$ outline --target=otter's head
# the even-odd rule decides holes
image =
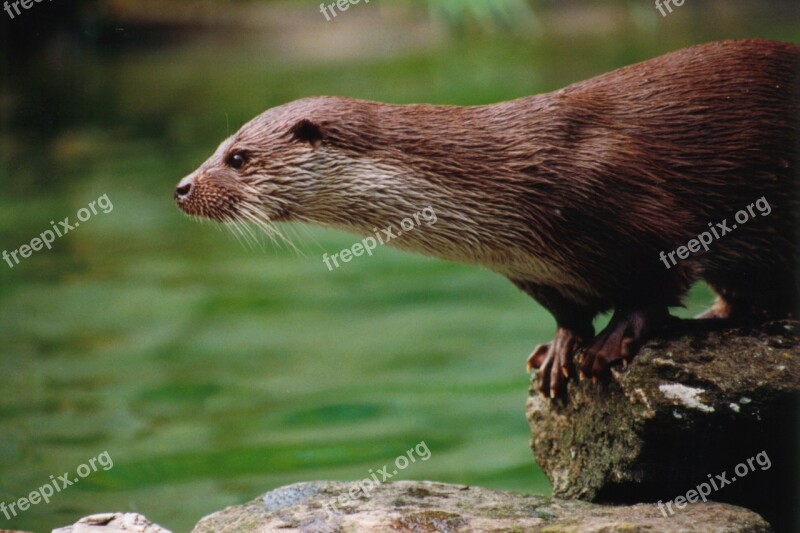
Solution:
[[[326,179],[341,172],[345,160],[322,144],[325,139],[324,99],[305,99],[271,109],[244,125],[238,132],[222,142],[214,154],[194,172],[180,181],[174,194],[178,206],[187,214],[223,222],[253,221],[266,222],[297,220],[324,222],[304,215],[311,211],[318,215],[325,200]]]

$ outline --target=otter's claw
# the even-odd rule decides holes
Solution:
[[[529,373],[535,369],[537,369],[541,367],[547,355],[549,348],[549,343],[537,345],[529,356],[527,360],[526,367],[526,371]]]

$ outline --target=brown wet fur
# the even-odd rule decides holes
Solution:
[[[336,227],[367,235],[428,204],[436,208],[438,223],[393,244],[405,249],[487,267],[502,273],[554,314],[559,328],[554,341],[533,353],[529,362],[539,369],[539,389],[548,396],[565,392],[568,376],[604,377],[609,365],[627,363],[644,341],[667,323],[667,307],[679,305],[692,282],[705,279],[720,297],[707,318],[757,318],[786,316],[796,310],[798,301],[797,256],[800,70],[800,46],[756,39],[710,43],[684,49],[584,81],[554,92],[486,106],[395,105],[328,97],[299,100],[263,113],[222,144],[215,155],[194,173],[195,194],[178,202],[190,214],[224,220],[256,208],[271,220],[296,220]],[[728,219],[763,196],[773,211],[767,216],[759,215],[669,269],[659,259],[660,251],[670,252],[708,229],[708,224]],[[595,337],[591,322],[598,313],[613,309],[615,314],[607,329]],[[237,149],[248,152],[248,164],[239,171],[227,167],[224,158]],[[573,366],[574,356],[583,350],[579,368]]]

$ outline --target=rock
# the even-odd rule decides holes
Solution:
[[[571,383],[567,400],[543,400],[533,387],[527,406],[534,455],[552,483],[555,496],[593,501],[616,502],[671,500],[704,483],[718,482],[718,490],[712,490],[708,498],[742,505],[761,513],[779,531],[800,531],[792,517],[799,496],[797,491],[798,453],[797,417],[800,394],[800,346],[797,335],[800,323],[783,320],[752,329],[697,331],[702,325],[686,323],[682,326],[696,331],[670,340],[655,340],[647,344],[627,369],[616,369],[607,388],[587,382]],[[726,484],[716,476],[724,473]]]
[[[151,523],[148,519],[141,515],[136,513],[103,513],[92,515],[82,518],[73,525],[61,528],[54,529],[52,533],[164,533],[171,533],[171,532],[155,524]]]
[[[709,503],[692,505],[667,518],[653,505],[607,506],[578,501],[567,501],[538,496],[529,496],[480,488],[429,482],[400,481],[371,487],[352,482],[321,482],[299,483],[274,490],[246,504],[230,507],[206,517],[195,526],[193,533],[267,532],[276,531],[291,533],[404,532],[601,532],[605,533],[641,531],[676,532],[770,532],[768,524],[759,516],[751,511],[725,504]]]

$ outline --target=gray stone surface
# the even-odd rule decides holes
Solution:
[[[766,470],[754,462],[755,469],[708,497],[716,500],[731,502],[756,510],[782,531],[797,531],[791,521],[797,501],[798,439],[798,398],[800,394],[800,345],[797,338],[800,322],[775,322],[753,329],[695,331],[671,340],[656,340],[648,343],[627,369],[616,369],[607,388],[590,382],[571,383],[567,400],[546,401],[532,388],[527,407],[534,455],[552,483],[556,497],[618,502],[670,500],[725,471],[730,481],[737,466],[763,451],[771,464]],[[687,329],[698,325],[684,324]]]
[[[136,513],[99,513],[82,518],[77,522],[70,526],[54,529],[52,533],[170,533],[170,531],[150,522],[146,517]]]
[[[274,532],[293,533],[407,532],[573,532],[601,533],[642,532],[684,533],[763,532],[770,531],[768,524],[757,514],[745,509],[719,503],[693,504],[667,518],[652,503],[627,506],[607,506],[578,501],[569,501],[441,483],[400,481],[381,485],[364,492],[357,483],[329,482],[300,483],[277,489],[246,504],[230,507],[206,517],[197,524],[192,533]]]

